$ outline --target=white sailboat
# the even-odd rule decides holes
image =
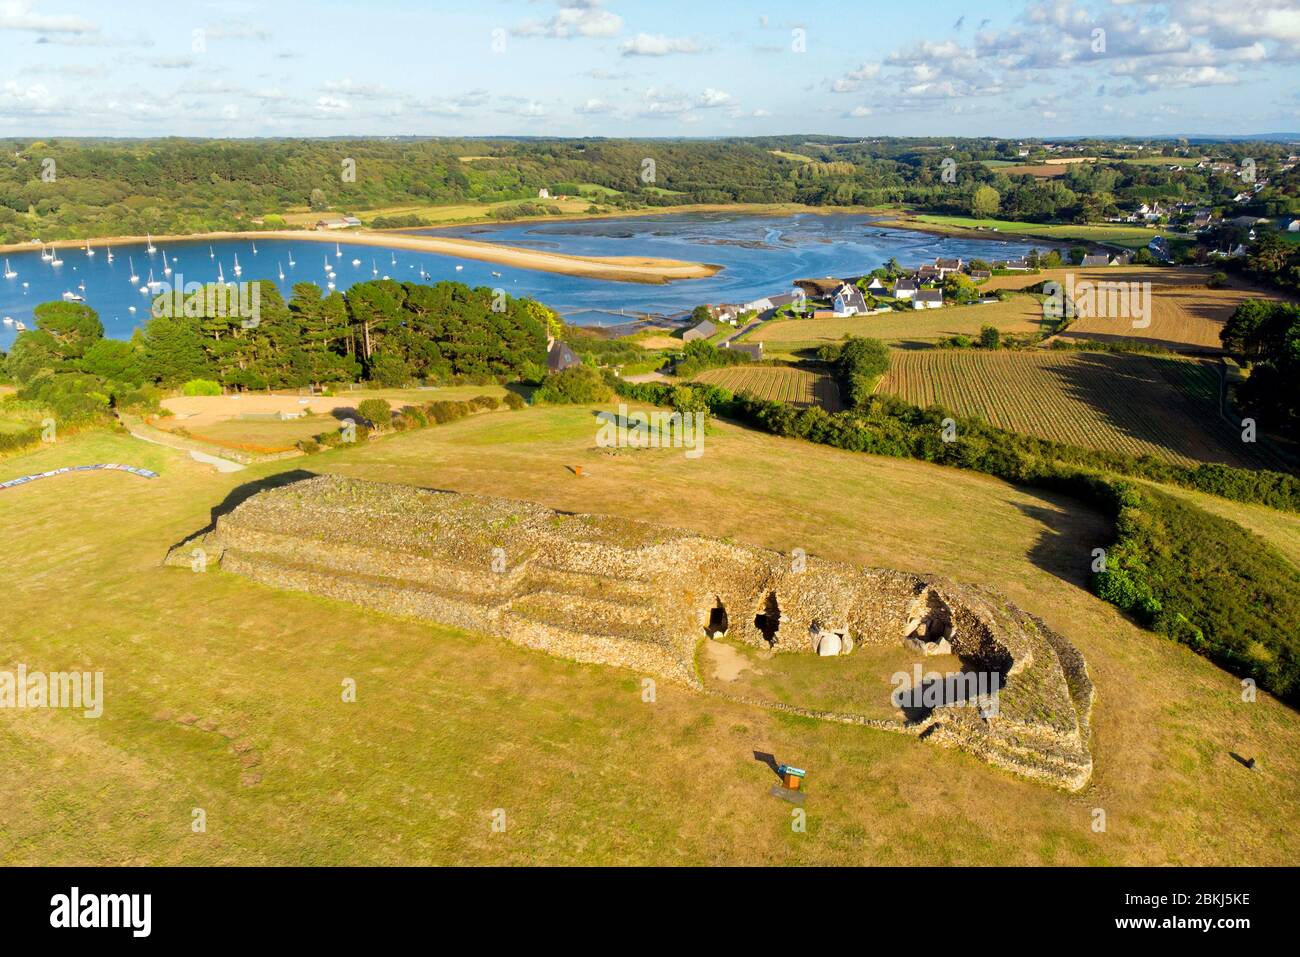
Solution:
[[[372,259],[372,276],[378,276],[378,271],[377,266],[374,259]]]
[[[242,275],[242,268],[239,263],[238,258],[236,253],[234,259],[234,265],[233,269],[234,273],[237,277]]]
[[[113,262],[115,258],[110,245],[107,248],[107,254],[106,258],[109,263]]]
[[[42,246],[41,257],[42,261],[48,262],[52,261],[53,257],[53,252],[46,250],[44,246]]]
[[[172,271],[171,267],[168,263],[167,256],[164,250],[163,254],[164,275],[171,275]]]
[[[70,291],[65,291],[62,295],[62,297],[65,301],[76,302],[85,302],[84,297]]]
[[[457,264],[455,267],[455,271],[462,271],[464,267],[462,266],[464,265]]]
[[[257,255],[258,253],[256,246],[255,241],[252,241],[252,251],[253,255]]]
[[[3,324],[8,325],[13,325],[14,321],[12,317],[8,316],[3,317]]]
[[[20,332],[28,330],[26,326],[20,319],[15,325],[16,330]]]
[[[225,281],[221,263],[219,263],[218,268],[218,282],[224,285]]]
[[[279,263],[277,263],[278,273],[278,277],[280,281],[284,281],[285,277],[282,265]]]
[[[336,243],[336,257],[341,257],[342,253],[341,254],[341,249],[338,243]]]
[[[215,258],[215,253],[213,248],[210,244],[209,250],[210,248],[210,260],[214,260]]]
[[[153,273],[151,268],[147,286],[147,287],[151,289],[159,287],[163,285],[163,283],[154,279]]]
[[[354,258],[352,261],[352,266],[356,267],[361,265],[361,260],[358,258]]]
[[[327,288],[332,291],[336,288],[336,284],[332,281],[327,282]]]
[[[57,267],[63,265],[63,260],[55,253],[53,258],[51,260],[51,265]]]
[[[89,246],[89,242],[87,240],[85,248],[86,256],[91,257],[95,256],[95,251]]]
[[[147,252],[151,255],[157,251],[156,248],[152,242],[151,234],[147,233]]]
[[[9,279],[16,278],[18,274],[10,266],[8,259],[5,259],[5,265],[4,278]]]
[[[391,255],[391,263],[394,267],[398,264],[395,256],[395,251],[389,255]]]
[[[133,285],[139,281],[139,277],[134,268],[133,261],[133,257],[128,256],[128,259],[131,271],[129,278],[129,280]]]
[[[291,268],[292,268],[297,264],[293,258],[291,248],[288,252],[288,261]]]

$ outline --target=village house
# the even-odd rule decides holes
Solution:
[[[894,298],[901,300],[910,300],[915,296],[919,288],[918,284],[914,279],[907,278],[897,280],[893,291]]]
[[[927,264],[920,267],[917,271],[916,277],[918,281],[922,283],[938,281],[942,279],[942,274],[937,266]]]
[[[872,293],[887,294],[887,284],[883,279],[875,275],[867,285],[867,290]]]
[[[693,327],[685,331],[682,336],[683,343],[702,339],[708,339],[717,333],[717,327],[712,321],[704,320]]]
[[[996,270],[1007,271],[1030,271],[1030,266],[1024,258],[1016,260],[999,261],[992,264]]]
[[[542,199],[547,199],[551,198],[548,188],[540,188],[538,192],[537,198]]]
[[[1094,266],[1106,266],[1112,264],[1110,258],[1106,253],[1100,254],[1090,254],[1086,255],[1082,258],[1081,265],[1085,267]]]
[[[557,373],[581,364],[581,360],[573,350],[566,344],[552,338],[548,337],[547,361],[547,370],[551,373]]]
[[[938,271],[940,282],[950,273],[961,272],[964,264],[962,258],[950,259],[937,258],[935,262],[935,267]]]
[[[855,286],[845,283],[836,292],[833,298],[833,309],[835,317],[845,317],[865,313],[867,308],[862,291]]]
[[[984,281],[991,279],[992,275],[991,271],[987,270],[971,270],[969,274],[972,280],[978,283]]]
[[[944,303],[942,290],[934,289],[924,289],[918,291],[912,300],[914,310],[928,309],[941,308]]]

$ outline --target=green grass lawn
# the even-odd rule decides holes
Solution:
[[[103,670],[107,705],[98,721],[64,711],[0,711],[0,748],[13,772],[0,778],[0,864],[552,864],[940,864],[1297,863],[1300,859],[1300,718],[1268,697],[1243,705],[1236,681],[1187,649],[1141,631],[1080,587],[1094,546],[1109,540],[1107,522],[1074,501],[923,463],[855,454],[714,423],[698,460],[666,448],[609,455],[595,447],[595,408],[567,407],[491,413],[365,445],[220,474],[176,451],[100,431],[0,462],[0,480],[64,465],[116,461],[158,470],[158,480],[111,472],[72,473],[0,492],[0,581],[5,603],[5,668]],[[659,684],[655,703],[643,703],[639,673],[557,660],[498,639],[365,612],[357,607],[266,587],[214,568],[202,574],[159,565],[168,547],[209,523],[213,508],[250,484],[296,469],[537,501],[552,508],[658,521],[740,541],[862,564],[931,572],[996,586],[1076,643],[1097,686],[1094,784],[1073,796],[999,772],[969,755],[894,734],[782,715]],[[790,808],[766,793],[776,779],[755,751],[808,768],[807,833],[792,833]],[[811,659],[792,662],[770,694],[852,696],[852,657],[842,681]],[[1260,757],[1254,774],[1232,761],[1229,750]],[[1106,808],[1109,830],[1092,832],[1092,808]],[[205,809],[207,833],[191,832],[192,809]],[[346,678],[359,689],[354,704],[340,699]],[[491,831],[495,809],[506,812],[506,832]]]
[[[976,219],[971,217],[918,214],[914,218],[919,222],[943,226],[988,230],[1063,241],[1104,242],[1131,248],[1140,248],[1148,244],[1160,231],[1141,227],[1117,224],[1061,225],[1048,225],[992,219]]]

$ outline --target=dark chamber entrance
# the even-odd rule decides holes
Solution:
[[[776,593],[770,592],[761,611],[755,618],[754,622],[755,626],[762,634],[764,638],[770,646],[775,644],[780,624],[780,611]]]

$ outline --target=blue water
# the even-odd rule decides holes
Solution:
[[[1030,245],[1012,241],[953,239],[873,226],[869,217],[844,214],[771,217],[731,214],[683,214],[620,219],[490,225],[425,231],[580,255],[662,257],[715,263],[725,268],[713,277],[657,286],[572,277],[426,253],[353,245],[338,236],[339,256],[333,243],[250,239],[164,243],[149,255],[143,243],[113,246],[114,262],[108,263],[106,248],[96,245],[94,258],[76,248],[59,249],[62,267],[42,261],[38,250],[4,256],[18,276],[0,280],[0,313],[33,328],[32,307],[42,302],[60,299],[65,291],[81,294],[99,314],[109,337],[129,338],[134,328],[147,320],[152,297],[138,292],[152,271],[158,281],[213,282],[221,265],[226,281],[235,281],[234,260],[238,255],[243,280],[273,280],[287,299],[295,282],[312,281],[325,288],[325,260],[334,266],[339,291],[377,275],[405,281],[459,280],[473,286],[502,287],[512,295],[534,297],[579,324],[613,324],[640,314],[672,315],[704,302],[742,302],[788,290],[792,279],[865,273],[895,256],[905,267],[943,256],[1002,258],[1017,255]],[[15,324],[0,325],[0,348],[8,348],[17,332]],[[170,277],[163,274],[163,253],[174,270]],[[133,262],[139,282],[129,282]]]

